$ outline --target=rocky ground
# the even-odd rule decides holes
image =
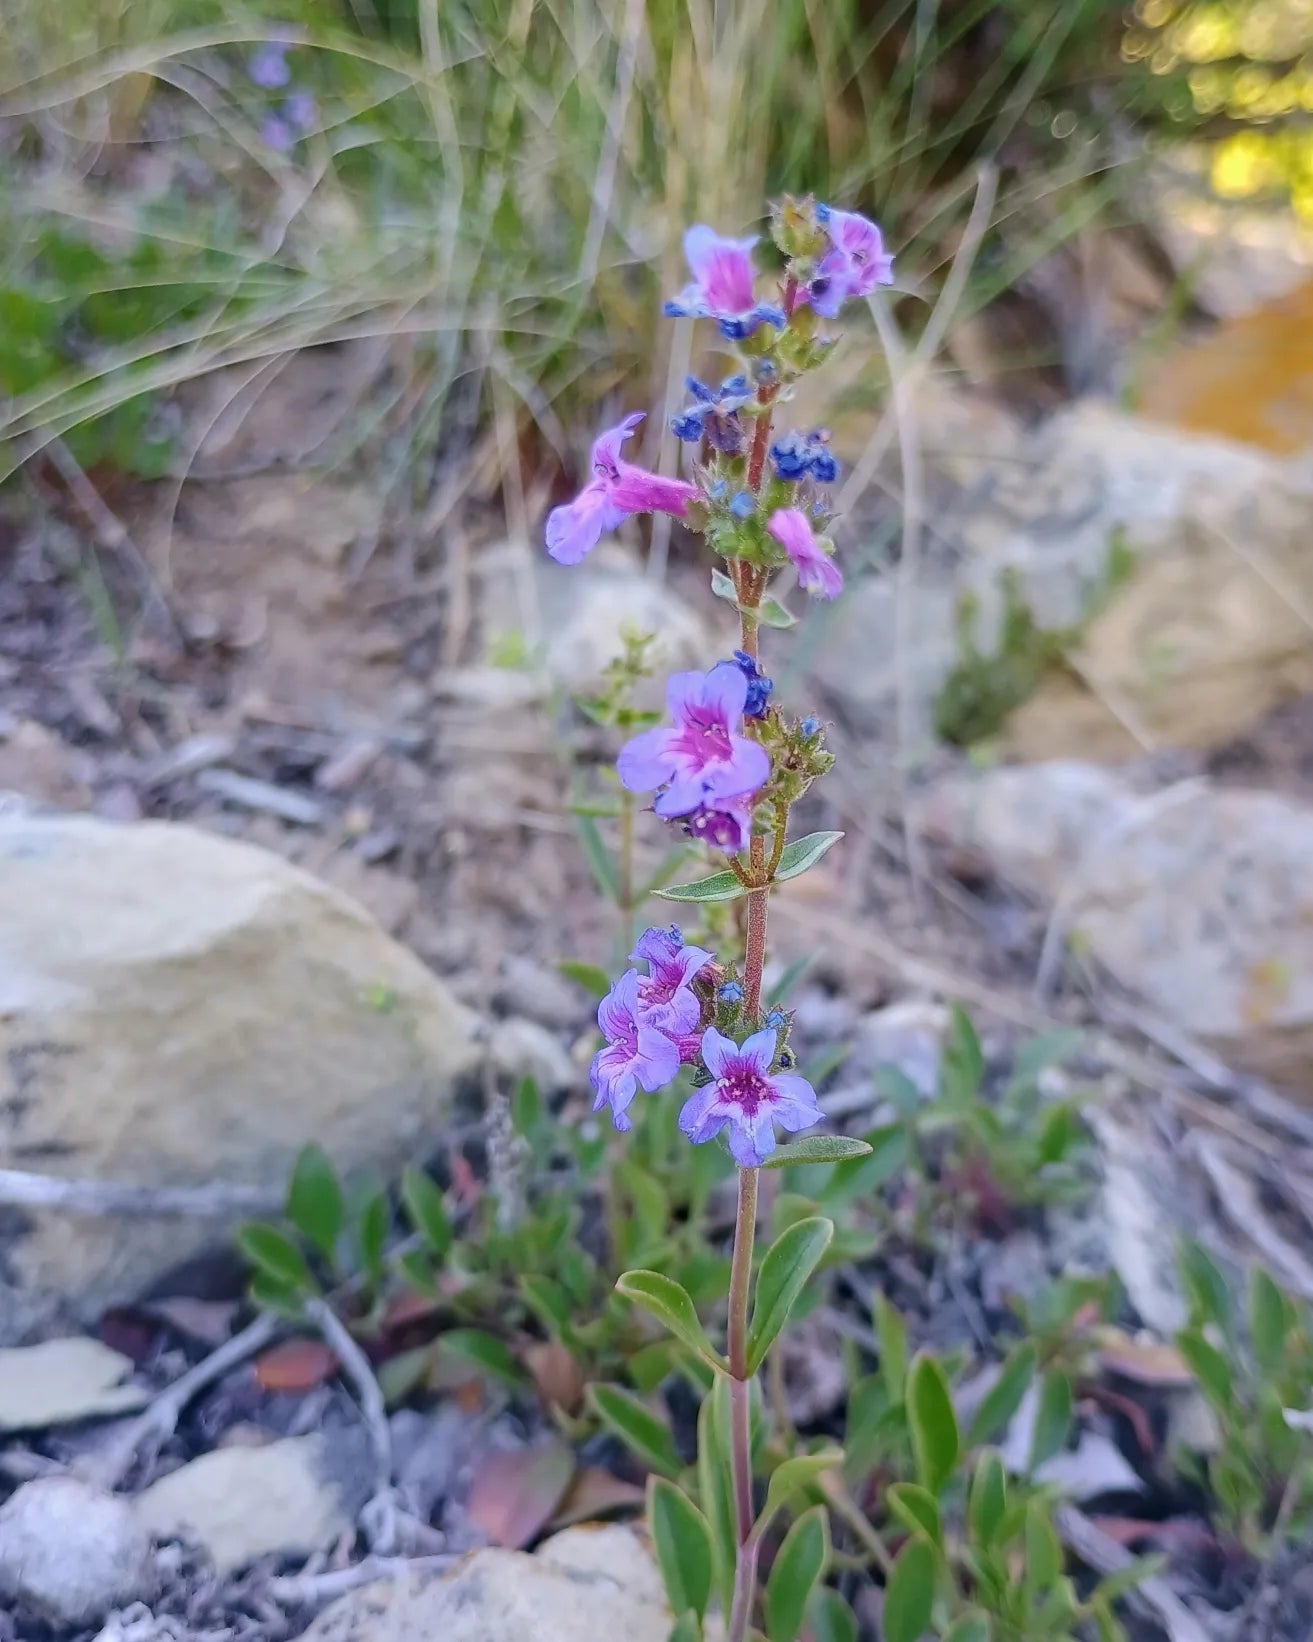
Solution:
[[[277,1357],[277,1326],[239,1309],[240,1270],[213,1252],[235,1220],[275,1208],[295,1153],[312,1136],[346,1169],[388,1174],[481,1128],[480,1102],[529,1072],[568,1121],[580,1115],[589,1005],[552,967],[561,956],[609,963],[614,923],[592,888],[566,805],[609,755],[568,702],[595,682],[623,618],[662,633],[663,665],[703,662],[731,647],[696,568],[677,550],[669,577],[648,579],[623,547],[562,573],[506,527],[478,459],[407,534],[379,515],[364,484],[300,470],[314,417],[331,417],[343,379],[365,392],[376,358],[347,350],[299,359],[241,423],[223,422],[185,485],[105,493],[100,509],[50,479],[0,526],[0,988],[0,1494],[0,1579],[15,1596],[0,1618],[4,1642],[343,1642],[520,1635],[666,1634],[651,1563],[628,1529],[566,1526],[636,1509],[638,1475],[605,1445],[583,1454],[540,1511],[508,1524],[499,1464],[550,1436],[536,1403],[482,1382],[409,1397],[380,1424],[332,1355]],[[921,404],[932,482],[921,553],[903,556],[882,485],[850,499],[849,597],[809,618],[768,663],[789,702],[817,701],[843,757],[813,822],[846,830],[846,845],[778,901],[778,953],[815,958],[796,995],[799,1035],[814,1054],[847,1047],[821,1102],[844,1128],[873,1122],[878,1064],[932,1085],[951,996],[975,1010],[1000,1069],[1029,1033],[1078,1028],[1077,1078],[1098,1152],[1092,1205],[1008,1224],[928,1277],[891,1257],[868,1274],[916,1313],[925,1339],[989,1347],[1009,1303],[1063,1270],[1115,1270],[1128,1297],[1117,1385],[1154,1420],[1189,1419],[1190,1385],[1158,1350],[1182,1320],[1174,1246],[1184,1230],[1313,1299],[1313,969],[1310,853],[1313,475],[1299,461],[1080,403],[1032,426],[994,404],[928,383]],[[1313,1622],[1307,1558],[1253,1575],[1227,1567],[1197,1505],[1163,1488],[1139,1418],[1089,1406],[1067,1457],[1071,1542],[1095,1563],[1126,1536],[1172,1555],[1167,1591],[1143,1610],[1136,1642],[1302,1642]],[[954,611],[967,590],[996,625],[1004,568],[1050,624],[1078,618],[1118,542],[1135,570],[976,764],[933,744],[932,699],[960,655]],[[818,1321],[789,1382],[795,1419],[823,1431],[841,1401],[834,1342],[868,1313],[855,1302]],[[852,463],[876,429],[857,421],[836,431]],[[644,864],[663,842],[640,828]]]

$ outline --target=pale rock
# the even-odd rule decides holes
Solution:
[[[536,1022],[523,1017],[513,1017],[494,1024],[490,1044],[490,1053],[493,1064],[506,1077],[514,1079],[532,1078],[541,1092],[551,1093],[568,1088],[577,1081],[578,1074],[568,1050],[554,1032]]]
[[[355,1519],[370,1493],[370,1448],[367,1435],[361,1430],[334,1431],[275,1441],[260,1447],[235,1446],[213,1450],[156,1481],[132,1502],[137,1523],[159,1539],[183,1538],[203,1547],[220,1573],[230,1572],[268,1554],[305,1555],[325,1549],[353,1530]]]
[[[470,1016],[417,958],[387,938],[355,903],[270,853],[180,825],[156,822],[116,825],[87,817],[0,815],[0,1053],[9,1077],[0,1097],[14,1115],[0,1135],[0,1166],[30,1167],[33,1156],[50,1175],[151,1186],[183,1187],[229,1181],[280,1192],[299,1149],[314,1138],[344,1172],[394,1169],[431,1140],[455,1085],[479,1060]],[[0,1342],[12,1342],[66,1314],[86,1318],[133,1298],[228,1231],[221,1222],[137,1217],[112,1221],[36,1212],[10,1215],[0,1236]]]
[[[89,1336],[52,1339],[32,1346],[0,1350],[0,1433],[39,1429],[92,1417],[122,1414],[140,1408],[148,1398],[144,1388],[120,1384],[132,1368],[131,1360]]]
[[[1217,788],[1196,780],[1141,797],[1115,777],[1089,766],[1063,762],[989,772],[931,790],[918,811],[918,825],[942,838],[981,849],[1015,883],[1059,905],[1062,932],[1156,1013],[1246,1071],[1298,1087],[1313,1065],[1313,810],[1296,799],[1258,790]]]
[[[502,961],[496,1000],[505,1008],[547,1027],[561,1027],[575,1024],[593,1011],[588,996],[581,987],[561,974],[524,955],[510,955]]]
[[[1146,1491],[1145,1484],[1114,1442],[1107,1436],[1092,1429],[1081,1432],[1075,1449],[1064,1450],[1044,1462],[1033,1474],[1038,1485],[1055,1487],[1079,1504],[1110,1494],[1141,1494]]]
[[[478,1550],[441,1578],[413,1570],[353,1591],[322,1612],[300,1642],[451,1642],[635,1642],[667,1642],[672,1620],[664,1600],[660,1577],[649,1551],[629,1528],[614,1526],[569,1529],[546,1543],[537,1555],[498,1549]],[[720,1639],[720,1627],[708,1626],[708,1639]]]
[[[22,1601],[56,1624],[81,1628],[101,1620],[111,1608],[149,1596],[156,1582],[149,1536],[135,1518],[129,1502],[70,1477],[47,1477],[24,1483],[0,1509],[0,1593]]]
[[[947,1005],[928,999],[908,998],[868,1014],[859,1025],[847,1070],[874,1070],[883,1065],[894,1066],[903,1072],[926,1098],[932,1097],[937,1088],[943,1047],[951,1024],[951,1015]]]

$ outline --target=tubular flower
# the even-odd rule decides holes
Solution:
[[[630,956],[633,962],[646,961],[650,972],[647,977],[639,976],[637,997],[644,1021],[675,1037],[691,1032],[699,1024],[702,1007],[690,984],[706,965],[714,961],[712,952],[684,943],[682,932],[675,925],[668,928],[650,928],[643,933]]]
[[[757,1031],[740,1046],[710,1026],[702,1037],[702,1060],[714,1080],[694,1093],[683,1106],[679,1120],[680,1129],[693,1144],[703,1144],[727,1128],[730,1153],[741,1167],[759,1167],[775,1149],[775,1123],[792,1133],[810,1127],[822,1118],[813,1087],[797,1073],[771,1071],[778,1043],[776,1030]]]
[[[550,556],[562,564],[578,564],[597,544],[603,534],[616,528],[625,518],[637,513],[659,511],[683,518],[687,502],[698,494],[697,487],[686,481],[654,474],[623,459],[619,451],[645,413],[637,412],[599,436],[592,447],[592,479],[573,501],[553,509],[546,523],[546,543]]]
[[[695,225],[684,233],[684,251],[694,278],[676,297],[665,302],[663,312],[672,317],[708,317],[716,320],[722,335],[728,340],[742,340],[751,335],[763,322],[782,327],[786,319],[780,307],[756,302],[755,273],[750,253],[757,242],[756,235],[739,241],[723,237],[706,225]]]
[[[661,789],[653,807],[665,819],[691,816],[705,807],[720,808],[720,802],[753,794],[770,776],[770,758],[758,743],[740,735],[749,683],[737,664],[724,661],[705,673],[685,672],[672,675],[666,690],[672,726],[652,729],[632,738],[621,750],[616,764],[622,785],[633,792]]]
[[[841,573],[817,537],[806,514],[796,507],[776,511],[768,521],[767,530],[784,550],[796,569],[799,585],[811,594],[831,600],[843,590],[843,580]]]
[[[639,999],[639,976],[636,969],[630,969],[619,979],[599,1005],[597,1021],[608,1042],[594,1056],[589,1075],[595,1093],[594,1112],[610,1105],[616,1130],[627,1131],[632,1127],[627,1111],[639,1087],[653,1093],[674,1079],[680,1066],[680,1049],[665,1033],[645,1018]]]
[[[881,232],[874,223],[859,214],[823,208],[819,214],[829,236],[830,248],[822,258],[807,289],[807,295],[818,316],[834,318],[846,300],[869,296],[877,286],[893,283],[893,258],[885,252]]]

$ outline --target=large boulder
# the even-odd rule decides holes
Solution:
[[[1304,804],[1268,791],[1220,788],[1196,780],[1154,793],[1140,793],[1111,773],[1070,761],[993,771],[941,784],[924,796],[917,823],[931,835],[983,851],[1004,875],[1056,906],[1061,930],[1129,990],[1139,994],[1157,1014],[1210,1046],[1233,1065],[1305,1091],[1313,1073],[1313,812]]]
[[[1150,749],[1218,744],[1231,738],[1273,706],[1313,687],[1313,564],[1305,548],[1313,522],[1313,467],[1243,444],[1153,422],[1095,400],[1078,401],[1028,432],[995,411],[978,438],[943,388],[928,384],[921,424],[934,432],[935,503],[900,648],[897,573],[850,577],[849,592],[835,606],[809,611],[803,635],[815,674],[858,722],[886,720],[900,687],[910,694],[917,733],[929,737],[934,698],[963,652],[955,613],[964,594],[979,607],[978,642],[987,655],[997,644],[1003,610],[1003,576],[1011,575],[1041,628],[1081,630],[1068,669],[1055,669],[1007,723],[1003,739],[1008,754],[1030,761],[1058,757],[1077,747],[1083,757],[1116,762]],[[1130,564],[1129,576],[1107,596],[1109,571],[1117,561]]]
[[[395,1168],[433,1138],[456,1083],[477,1059],[472,1018],[414,956],[387,937],[352,901],[268,852],[177,824],[114,825],[85,816],[0,815],[0,1168],[147,1187],[184,1187],[227,1181],[277,1194],[300,1147],[316,1139],[342,1169]],[[63,1316],[84,1319],[139,1293],[224,1232],[222,1221],[154,1217],[99,1220],[51,1210],[0,1213],[0,1344],[11,1343]]]

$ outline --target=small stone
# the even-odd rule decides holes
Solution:
[[[38,1429],[95,1416],[121,1414],[141,1407],[148,1398],[143,1388],[119,1384],[132,1369],[131,1359],[90,1337],[71,1337],[51,1340],[34,1346],[0,1350],[0,1433]]]
[[[503,960],[496,1000],[499,1004],[546,1027],[558,1028],[577,1024],[591,1010],[584,992],[565,977],[525,956],[512,955]]]
[[[536,1022],[520,1017],[513,1017],[493,1026],[490,1048],[491,1058],[499,1071],[511,1078],[532,1078],[543,1093],[550,1093],[568,1088],[577,1081],[577,1073],[567,1049],[555,1034]]]
[[[0,1591],[27,1603],[55,1624],[77,1627],[97,1623],[111,1608],[149,1596],[156,1582],[149,1538],[126,1500],[102,1492],[72,1477],[49,1477],[28,1482],[19,1488],[0,1510]]]
[[[947,1006],[930,1000],[906,999],[868,1015],[860,1025],[849,1069],[873,1070],[882,1065],[892,1065],[902,1071],[927,1099],[936,1092],[943,1046],[951,1023],[951,1015]]]
[[[353,1530],[355,1519],[370,1493],[370,1448],[365,1432],[350,1430],[284,1439],[259,1447],[229,1447],[201,1456],[151,1485],[133,1502],[137,1521],[157,1537],[193,1539],[204,1547],[219,1573],[227,1573],[268,1554],[306,1555],[326,1548]]]
[[[547,1542],[537,1555],[491,1548],[474,1552],[443,1578],[412,1570],[352,1591],[321,1613],[300,1642],[512,1642],[660,1642],[667,1642],[672,1622],[652,1556],[631,1529],[615,1525],[569,1529]],[[709,1642],[719,1642],[721,1627],[713,1620],[705,1630]]]

